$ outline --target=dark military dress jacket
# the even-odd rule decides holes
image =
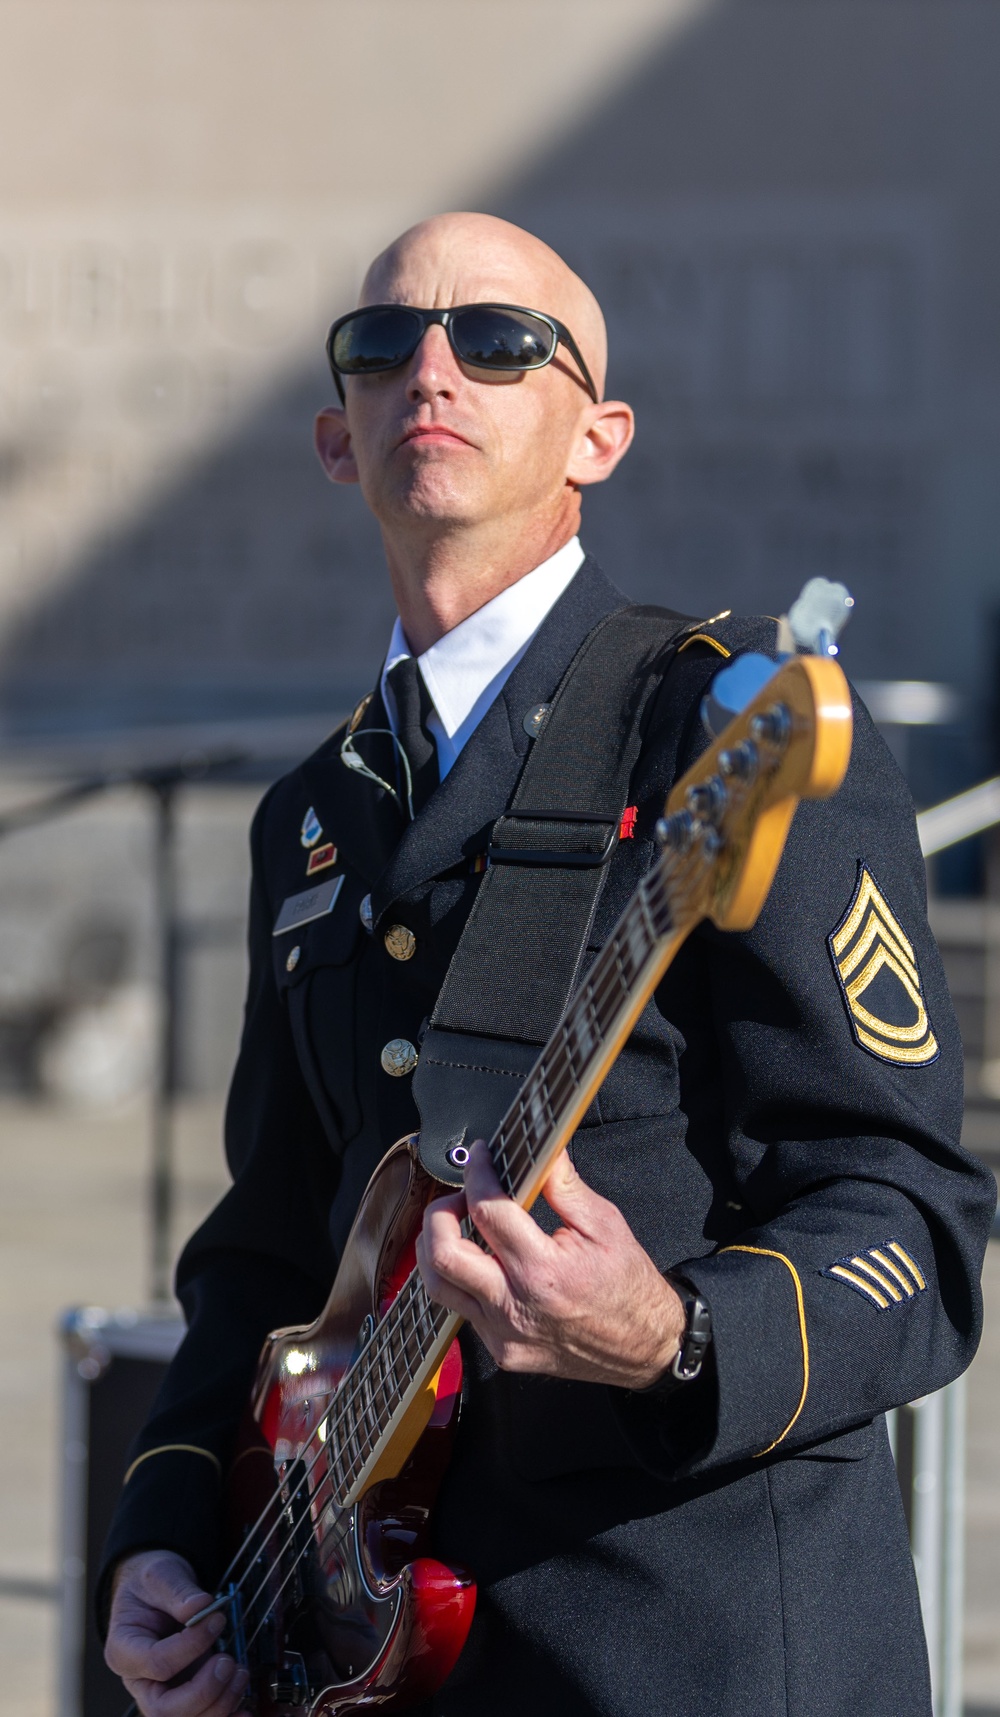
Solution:
[[[895,1717],[930,1713],[928,1676],[907,1534],[885,1429],[885,1410],[943,1386],[969,1364],[981,1330],[980,1269],[995,1197],[992,1175],[960,1148],[962,1049],[925,907],[924,874],[907,787],[860,703],[849,772],[833,800],[800,806],[774,884],[756,926],[737,935],[704,925],[689,938],[643,1015],[571,1145],[583,1177],[618,1206],[659,1267],[677,1269],[711,1305],[713,1360],[696,1383],[667,1397],[499,1372],[474,1334],[465,1330],[466,1390],[456,1449],[435,1516],[435,1554],[474,1570],[480,1594],[472,1633],[452,1677],[424,1710],[437,1716],[604,1717]],[[530,746],[524,715],[550,699],[586,633],[624,600],[589,559],[552,610],[444,781],[410,825],[387,792],[343,765],[340,732],[268,792],[254,822],[249,996],[225,1130],[233,1187],[185,1248],[176,1281],[190,1328],[139,1443],[107,1548],[107,1568],[131,1549],[165,1545],[188,1557],[209,1588],[219,1573],[220,1485],[266,1331],[318,1315],[364,1185],[389,1145],[419,1125],[410,1079],[384,1072],[380,1052],[392,1038],[418,1043],[475,897],[491,825],[507,806]],[[612,856],[591,940],[600,946],[654,853],[654,827],[671,784],[705,745],[699,703],[726,653],[775,648],[774,622],[726,619],[699,626],[671,664],[650,710],[629,797],[639,816]],[[307,887],[301,829],[311,809],[338,856],[324,874],[343,878],[334,910],[290,935],[271,935],[284,901]],[[393,763],[373,730],[388,725],[377,693],[360,721],[358,749],[387,780]],[[411,959],[393,958],[385,933],[400,925],[416,939]]]

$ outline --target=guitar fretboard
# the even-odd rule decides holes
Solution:
[[[657,864],[636,889],[625,911],[518,1094],[490,1144],[496,1172],[507,1194],[516,1199],[523,1193],[566,1111],[573,1105],[623,1011],[628,1008],[652,957],[672,927],[662,864]]]
[[[606,1048],[627,1016],[673,928],[669,894],[670,856],[664,855],[640,883],[608,941],[601,950],[489,1144],[494,1165],[505,1192],[520,1202],[561,1147],[566,1118],[579,1108],[581,1093],[596,1090]],[[418,1272],[414,1269],[342,1383],[326,1426],[327,1455],[334,1492],[343,1499],[352,1495],[369,1467],[384,1435],[449,1332],[455,1315],[429,1301]],[[467,1220],[468,1237],[477,1238]]]

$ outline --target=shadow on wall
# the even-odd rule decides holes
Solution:
[[[0,666],[0,698],[8,726],[16,733],[58,733],[127,725],[265,718],[341,711],[367,689],[372,667],[380,659],[394,611],[386,580],[373,574],[382,564],[378,530],[355,490],[330,491],[310,446],[313,416],[327,395],[320,365],[286,379],[244,425],[129,525],[81,561],[54,601],[42,602],[14,634]]]
[[[995,85],[1000,16],[968,0],[859,4],[734,0],[709,14],[491,204],[556,244],[593,285],[609,311],[613,388],[637,405],[640,439],[613,484],[586,497],[585,540],[629,594],[705,614],[727,607],[778,613],[813,573],[845,579],[859,599],[847,660],[857,676],[957,678],[976,659],[980,585],[995,575],[994,470],[957,482],[968,464],[964,423],[976,407],[979,441],[1000,443],[1000,376],[988,374],[989,308],[1000,272],[988,139],[999,127]],[[344,710],[372,681],[392,618],[376,531],[356,493],[326,487],[308,446],[311,416],[330,388],[320,361],[282,383],[237,433],[116,537],[82,558],[57,596],[39,603],[9,637],[0,662],[0,708],[11,729],[29,731]],[[979,350],[975,402],[966,381]]]

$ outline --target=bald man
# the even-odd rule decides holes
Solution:
[[[835,803],[801,808],[769,905],[748,935],[698,931],[662,983],[531,1217],[503,1196],[484,1145],[474,1145],[463,1190],[430,1206],[417,1252],[430,1297],[464,1316],[465,1414],[434,1524],[434,1553],[475,1571],[480,1594],[471,1636],[452,1676],[421,1710],[436,1717],[571,1713],[810,1717],[929,1715],[928,1676],[906,1533],[882,1418],[886,1407],[944,1384],[969,1362],[981,1327],[978,1276],[992,1205],[992,1179],[959,1149],[962,1059],[924,908],[922,869],[906,790],[860,705],[851,769]],[[538,239],[490,216],[454,213],[413,227],[371,264],[356,311],[333,326],[329,350],[340,399],[316,419],[317,454],[333,483],[357,483],[380,526],[398,617],[374,692],[312,758],[269,791],[254,822],[249,1001],[225,1132],[234,1187],[186,1247],[176,1278],[190,1329],[136,1448],[106,1553],[107,1659],[147,1717],[228,1717],[249,1707],[245,1673],[228,1653],[207,1652],[224,1626],[218,1612],[189,1629],[221,1571],[220,1489],[265,1333],[320,1313],[363,1188],[388,1145],[422,1124],[413,1088],[422,1037],[480,887],[491,828],[508,808],[533,745],[532,711],[550,704],[583,642],[626,603],[578,544],[582,490],[611,476],[634,435],[630,407],[603,397],[607,341],[592,292]],[[776,646],[773,622],[675,619],[673,654],[651,707],[626,799],[636,812],[606,865],[588,946],[599,947],[655,852],[654,828],[668,788],[705,743],[696,712],[723,656]],[[857,919],[892,955],[862,1010],[845,978]],[[339,880],[328,915],[303,909],[314,880]],[[490,1245],[488,1258],[460,1232],[465,1207]]]

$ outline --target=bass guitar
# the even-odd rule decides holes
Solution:
[[[457,1316],[429,1301],[414,1263],[415,1242],[427,1203],[447,1190],[421,1167],[412,1135],[390,1149],[366,1189],[325,1310],[312,1326],[272,1333],[262,1354],[245,1433],[230,1475],[227,1495],[233,1556],[214,1604],[228,1619],[219,1645],[250,1671],[246,1701],[259,1717],[333,1717],[363,1707],[403,1710],[434,1692],[453,1668],[468,1634],[475,1603],[474,1578],[427,1555],[430,1515],[456,1430],[463,1383]],[[841,669],[828,657],[803,656],[788,660],[672,790],[658,828],[659,852],[489,1143],[496,1171],[510,1197],[530,1208],[683,940],[706,917],[726,931],[750,928],[767,897],[799,799],[828,797],[840,785],[848,763],[852,736],[850,694]]]

